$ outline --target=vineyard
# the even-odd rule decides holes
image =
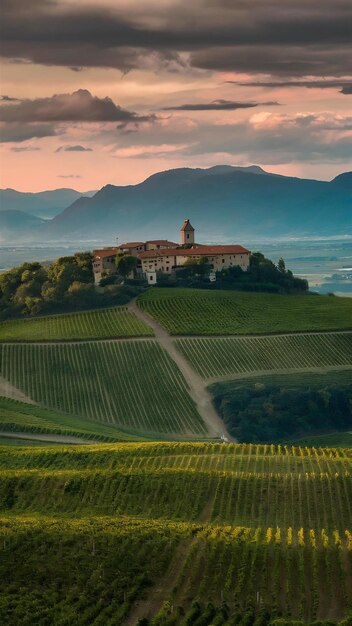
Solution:
[[[148,624],[170,626],[202,625],[280,626],[313,623],[350,625],[352,605],[352,450],[273,446],[172,443],[134,443],[60,448],[2,448],[0,456],[0,497],[1,535],[0,584],[1,588],[0,623],[57,625],[70,624],[103,626]]]
[[[352,333],[330,334],[303,334],[284,336],[216,338],[200,338],[178,339],[176,343],[181,352],[190,362],[196,371],[205,379],[209,379],[224,376],[234,376],[259,371],[290,370],[306,368],[347,367],[352,366]]]
[[[295,442],[288,442],[293,445],[315,447],[319,447],[352,448],[352,432],[343,432],[341,433],[335,433],[323,435],[307,436],[296,439]]]
[[[124,307],[116,307],[114,308],[69,314],[53,315],[49,316],[0,322],[0,341],[49,341],[94,339],[113,338],[118,338],[153,335],[151,328]]]
[[[157,289],[152,288],[138,298],[138,305],[159,322],[173,335],[226,335],[271,334],[279,333],[352,329],[352,302],[350,298],[334,298],[327,296],[296,296],[256,293],[169,288]]]
[[[64,414],[50,410],[34,405],[27,404],[6,398],[0,396],[0,437],[2,432],[20,433],[37,434],[44,433],[49,434],[70,435],[80,437],[87,440],[118,441],[129,440],[139,440],[136,436],[120,431],[112,426],[99,422],[90,421],[86,419]]]
[[[0,375],[35,401],[48,408],[69,414],[107,423],[133,434],[157,436],[175,435],[192,437],[206,435],[206,427],[198,414],[194,403],[188,393],[187,383],[174,362],[154,340],[142,340],[137,342],[120,341],[46,345],[14,344],[0,344]]]

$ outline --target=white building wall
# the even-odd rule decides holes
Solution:
[[[157,256],[147,259],[142,259],[142,268],[143,272],[152,271],[158,271],[166,274],[170,274],[174,266],[183,266],[190,258],[197,261],[203,256],[182,256],[166,255],[161,257]],[[219,271],[234,266],[239,266],[242,270],[247,271],[249,267],[249,254],[224,254],[220,255],[207,256],[209,264],[213,265],[215,271]]]

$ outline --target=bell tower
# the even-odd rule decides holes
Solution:
[[[191,224],[189,219],[185,219],[180,231],[181,235],[181,245],[190,244],[192,244],[191,245],[195,243],[195,230]]]

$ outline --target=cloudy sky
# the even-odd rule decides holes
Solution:
[[[351,40],[352,0],[1,0],[1,54],[2,58],[0,116],[1,138],[1,186],[31,191],[67,186],[82,190],[99,188],[105,184],[128,184],[137,182],[156,171],[178,167],[207,167],[215,164],[258,165],[277,173],[327,179],[352,168],[352,57]]]

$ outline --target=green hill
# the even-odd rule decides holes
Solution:
[[[121,431],[113,426],[75,416],[46,409],[42,407],[21,402],[0,396],[0,438],[2,433],[12,433],[15,437],[17,433],[27,433],[29,440],[31,435],[48,434],[54,435],[79,437],[87,441],[92,440],[110,441],[139,440],[141,439],[129,433]]]
[[[132,434],[157,438],[169,436],[173,438],[178,437],[198,438],[207,435],[207,429],[198,413],[194,402],[188,392],[189,386],[182,374],[165,350],[152,339],[136,341],[116,341],[77,343],[60,343],[53,345],[10,344],[0,345],[0,374],[28,396],[45,407],[113,425]]]
[[[154,334],[149,326],[138,319],[134,314],[129,312],[126,307],[117,307],[107,309],[91,311],[14,320],[0,322],[0,341],[20,342],[25,341],[49,341],[117,338],[124,338],[138,336],[150,336]]]
[[[164,626],[198,624],[258,626],[310,623],[334,624],[344,619],[344,626],[350,626],[352,558],[352,451],[348,449],[318,449],[247,445],[138,443],[60,448],[0,448],[1,582],[0,620],[2,624],[89,625],[100,626],[150,624]]]
[[[230,335],[267,334],[312,331],[344,330],[352,328],[352,299],[326,296],[301,296],[238,292],[217,290],[206,290],[171,288],[153,288],[145,292],[138,300],[139,306],[159,322],[173,335]]]

